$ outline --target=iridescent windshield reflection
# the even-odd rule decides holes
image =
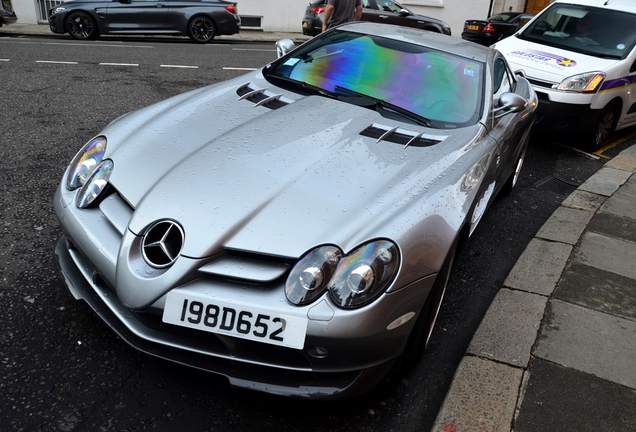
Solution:
[[[339,93],[337,86],[380,99],[432,120],[445,123],[444,127],[469,125],[477,122],[481,109],[481,91],[483,80],[483,63],[407,43],[373,36],[334,32],[301,50],[271,71],[269,75],[277,75],[312,85],[331,92]]]

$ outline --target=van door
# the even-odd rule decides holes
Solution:
[[[626,70],[627,74],[621,74],[622,77],[616,85],[624,85],[626,93],[624,97],[625,105],[623,109],[622,115],[618,123],[618,128],[625,127],[636,123],[636,48],[634,48],[628,57],[620,63],[626,66],[629,65],[629,70]],[[609,81],[610,85],[612,80]],[[603,86],[604,89],[605,84]]]

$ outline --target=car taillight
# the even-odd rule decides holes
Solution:
[[[234,14],[238,14],[237,7],[234,5],[229,5],[225,7],[226,10]]]
[[[324,12],[325,8],[323,7],[313,7],[309,9],[311,10],[311,11],[318,15]]]
[[[495,29],[491,23],[488,23],[482,30],[482,32],[489,33],[495,33]]]

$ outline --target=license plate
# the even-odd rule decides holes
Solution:
[[[470,30],[479,30],[479,26],[477,25],[469,25],[468,28]]]
[[[277,313],[239,305],[221,302],[202,296],[172,291],[168,294],[163,315],[163,322],[176,325],[269,344],[299,349],[304,347],[307,325],[307,318]]]

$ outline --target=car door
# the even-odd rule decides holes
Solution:
[[[370,10],[369,8],[365,15],[365,9],[363,9],[363,16],[362,20],[390,24],[405,26],[405,21],[404,16],[400,15],[402,8],[402,6],[391,0],[371,0],[370,5]]]
[[[377,6],[375,0],[363,0],[361,1],[363,8],[361,21],[377,22]]]
[[[166,6],[165,2],[157,0],[117,0],[112,2],[108,6],[106,16],[108,30],[112,32],[126,32],[161,31],[166,30],[166,18],[168,10]]]
[[[506,180],[508,173],[504,172],[505,168],[509,166],[512,162],[512,158],[516,155],[517,146],[523,141],[523,134],[526,128],[519,127],[518,123],[523,121],[524,112],[518,113],[509,113],[498,119],[495,118],[493,113],[493,126],[489,134],[498,142],[497,159],[497,177],[501,180]],[[493,64],[493,92],[492,103],[493,111],[500,107],[499,99],[504,93],[515,92],[515,82],[514,77],[502,55],[498,54]]]

